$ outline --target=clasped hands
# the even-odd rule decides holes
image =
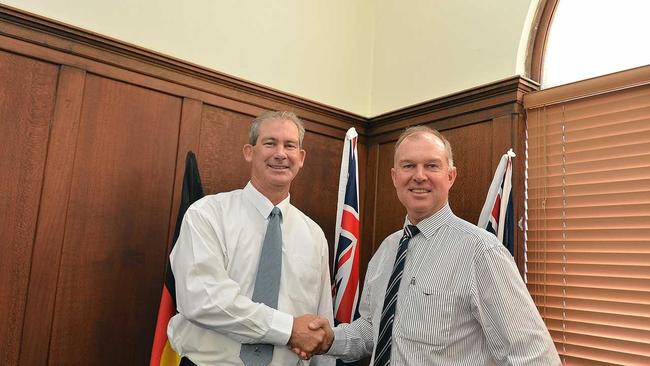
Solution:
[[[328,351],[334,339],[334,334],[328,320],[311,314],[306,314],[299,317],[294,318],[292,333],[288,343],[289,348],[298,355],[301,359],[306,360],[317,354],[322,354]]]

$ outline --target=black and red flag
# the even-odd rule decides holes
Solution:
[[[170,346],[167,336],[167,326],[169,321],[176,313],[175,281],[168,258],[165,271],[165,279],[159,308],[150,361],[150,366],[178,366],[180,362],[180,357]],[[171,250],[175,244],[178,238],[183,217],[190,205],[204,196],[196,158],[192,151],[188,151],[186,158],[184,175],[181,194],[181,200],[174,233]]]

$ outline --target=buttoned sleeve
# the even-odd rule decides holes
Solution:
[[[265,343],[277,345],[286,345],[290,337],[293,324],[293,316],[253,301],[249,298],[242,295],[238,283],[229,278],[226,270],[223,238],[210,222],[205,213],[190,207],[183,220],[178,240],[170,256],[171,265],[176,282],[177,311],[194,324],[225,335],[242,343]]]
[[[473,301],[477,318],[480,323],[485,334],[490,352],[499,365],[537,365],[541,366],[560,365],[560,360],[551,338],[534,303],[531,298],[510,254],[500,243],[496,244],[483,249],[476,255],[474,262],[474,276]]]
[[[373,330],[371,317],[371,313],[369,307],[369,295],[367,292],[367,288],[364,284],[364,289],[359,306],[360,317],[349,324],[341,324],[334,329],[335,340],[327,354],[332,355],[347,361],[354,361],[369,356],[372,352],[374,343],[372,334]]]

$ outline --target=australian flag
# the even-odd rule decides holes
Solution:
[[[334,254],[333,279],[334,320],[336,325],[343,323],[349,323],[358,317],[359,281],[359,247],[360,243],[358,169],[357,139],[358,135],[355,128],[350,128],[346,134],[343,150],[339,184]],[[339,359],[336,364],[343,364]]]
[[[512,199],[512,160],[516,155],[511,149],[502,156],[498,165],[487,195],[486,200],[479,218],[478,226],[487,230],[494,234],[514,256],[514,215]]]

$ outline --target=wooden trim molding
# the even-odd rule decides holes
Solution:
[[[251,82],[153,51],[20,10],[0,4],[0,35],[14,41],[12,52],[22,53],[19,49],[31,44],[44,47],[48,50],[37,55],[28,52],[27,56],[35,57],[69,66],[80,67],[80,59],[89,64],[99,63],[105,68],[109,66],[186,87],[176,95],[196,99],[195,91],[205,92],[232,102],[234,111],[254,115],[263,109],[281,109],[289,107],[306,120],[324,127],[315,126],[316,132],[342,138],[350,125],[355,126],[363,137],[368,122],[366,118],[349,112]],[[259,111],[237,107],[241,103],[259,107]],[[61,53],[66,55],[75,57],[61,57]]]
[[[521,113],[519,104],[526,93],[539,89],[539,84],[522,76],[516,76],[487,84],[391,112],[370,119],[367,132],[371,138],[371,142],[384,142],[395,138],[403,128],[414,125],[437,122],[436,128],[441,129],[454,128],[492,118],[496,114]]]
[[[543,90],[537,93],[528,94],[524,98],[524,105],[526,109],[538,108],[538,107],[551,105],[575,99],[579,99],[611,92],[650,84],[650,66],[643,66],[632,69],[618,72],[603,76],[587,79]]]

